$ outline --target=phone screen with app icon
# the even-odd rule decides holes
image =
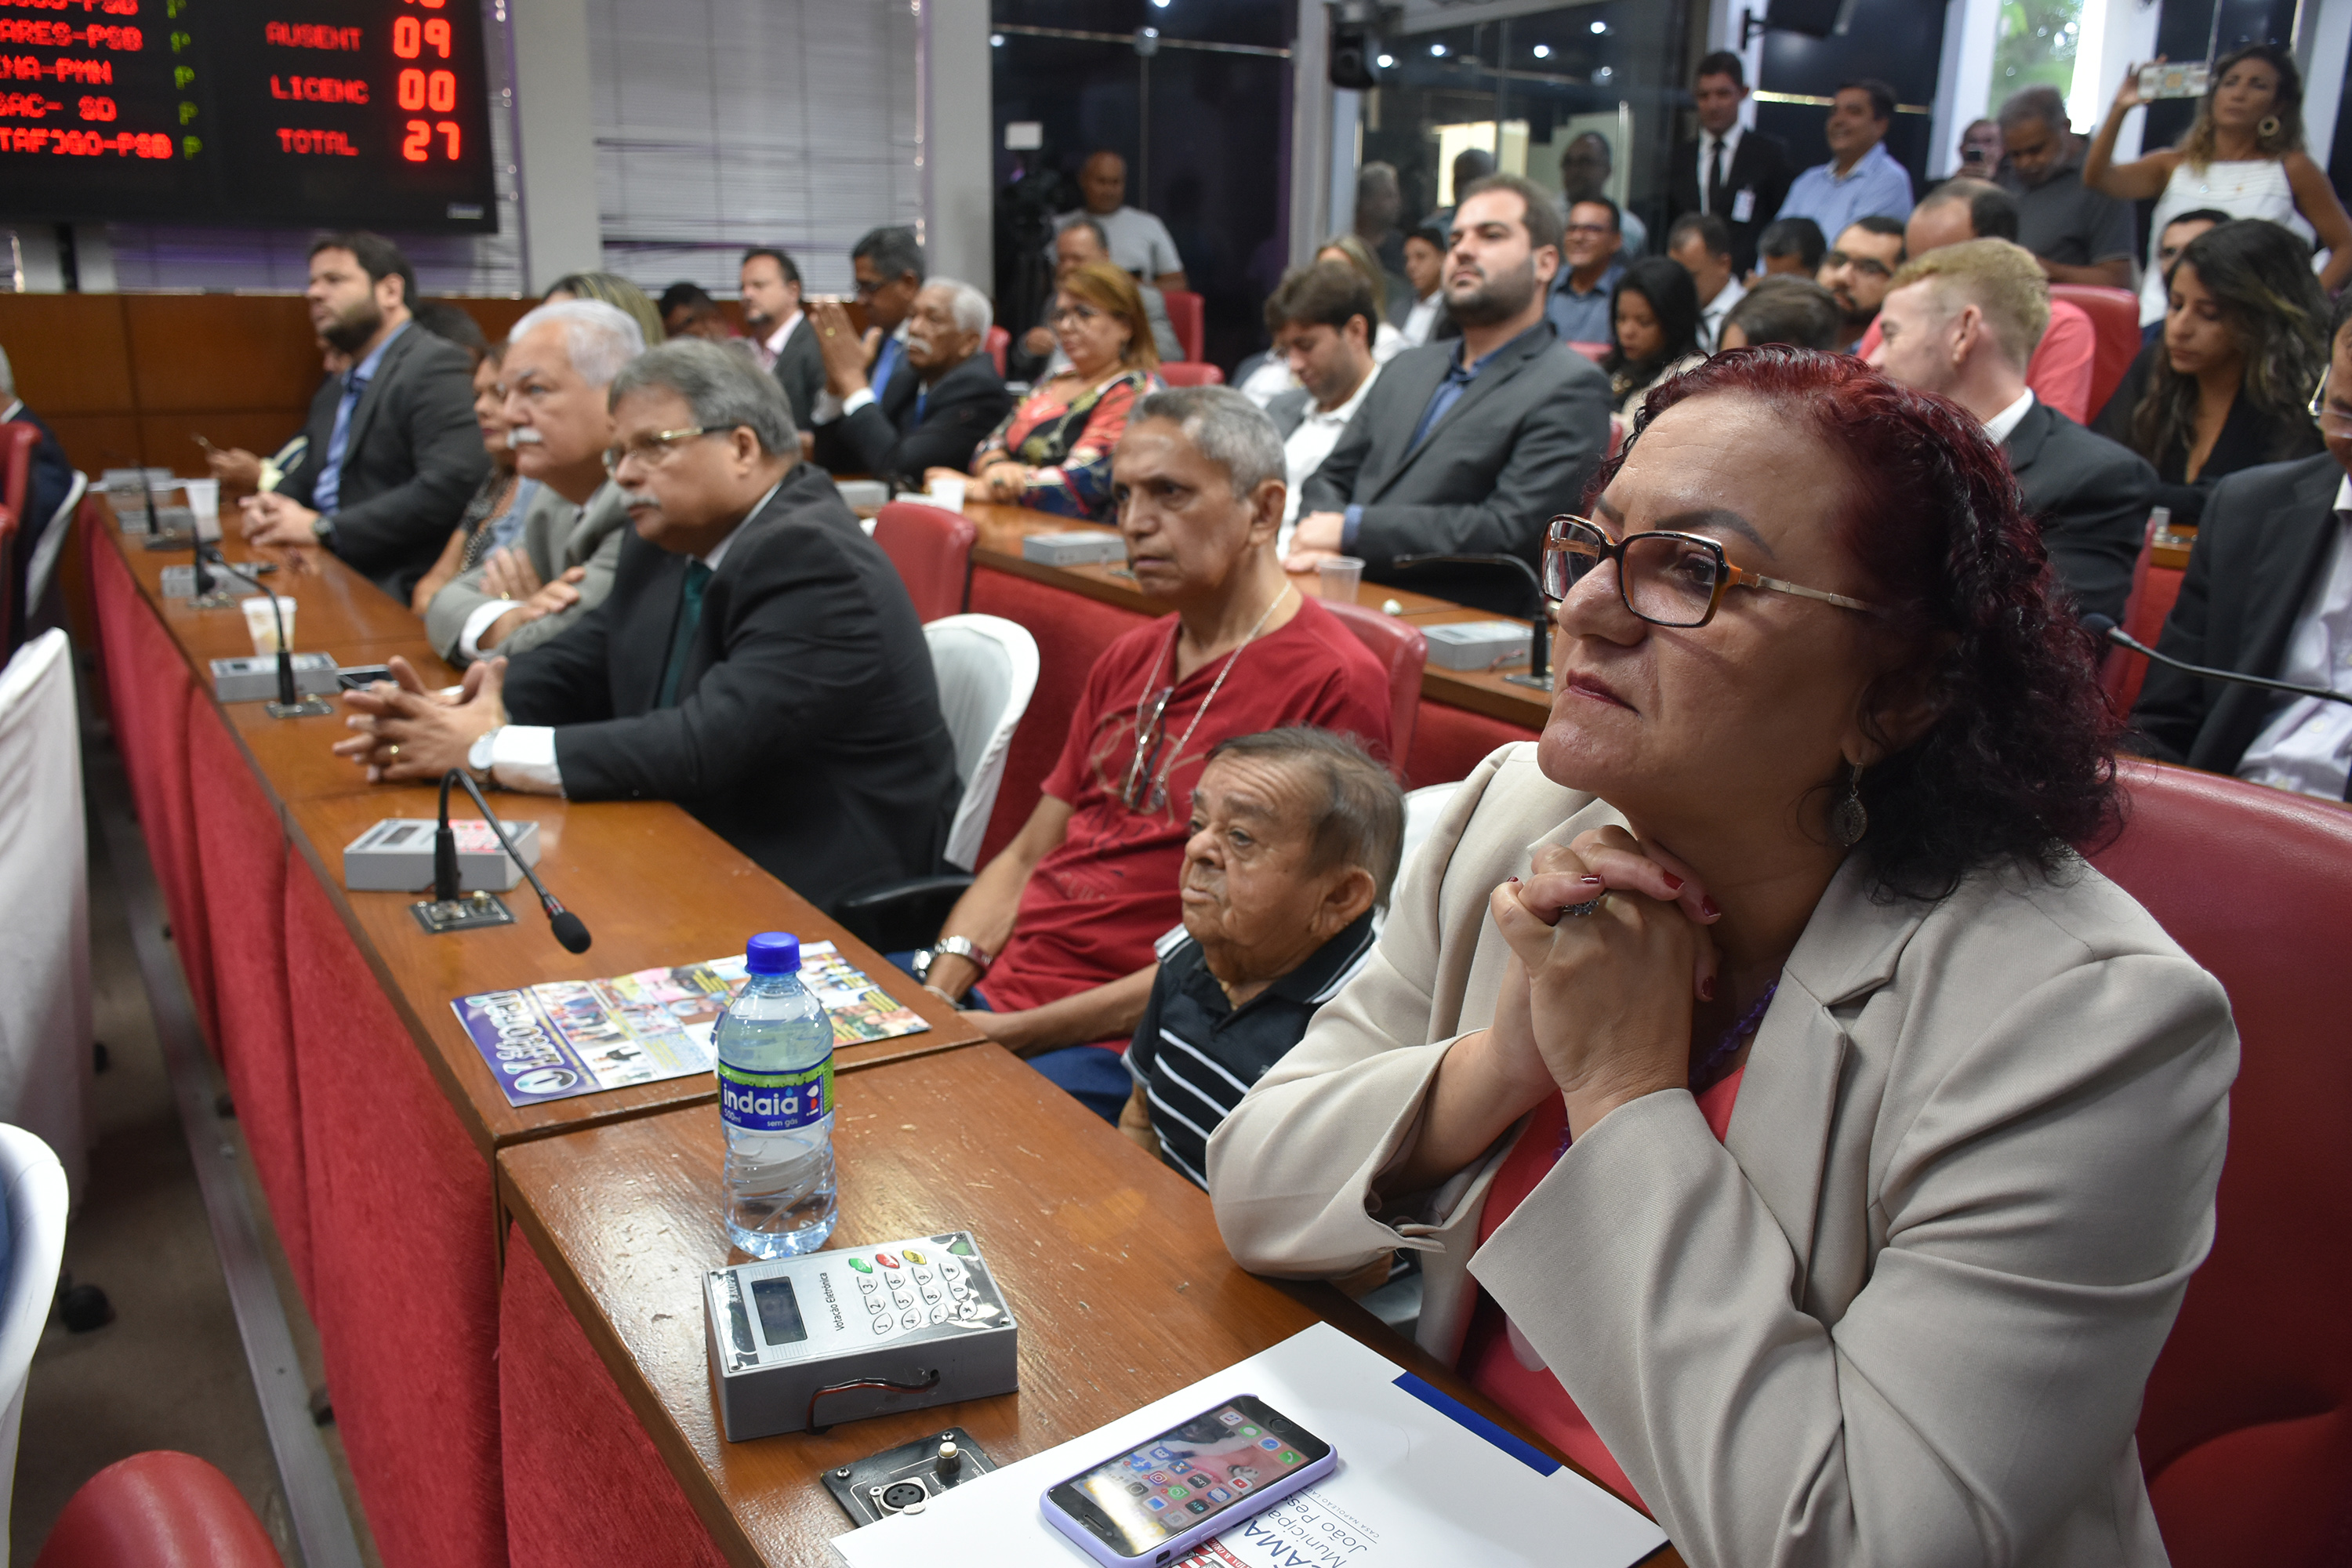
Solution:
[[[1254,1396],[1238,1395],[1048,1490],[1047,1500],[1081,1523],[1118,1557],[1141,1557],[1164,1542],[1228,1514],[1244,1518],[1260,1494],[1326,1458],[1330,1446]]]

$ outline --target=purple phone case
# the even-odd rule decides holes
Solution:
[[[1138,1556],[1120,1556],[1085,1526],[1052,1501],[1052,1491],[1098,1467],[1092,1464],[1045,1489],[1040,1495],[1040,1507],[1046,1520],[1104,1568],[1157,1568],[1160,1564],[1175,1563],[1206,1541],[1267,1509],[1306,1487],[1332,1474],[1339,1456],[1335,1444],[1323,1457],[1253,1494],[1246,1504],[1230,1507]]]

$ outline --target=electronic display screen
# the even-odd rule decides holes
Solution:
[[[1052,1500],[1121,1556],[1141,1556],[1156,1545],[1238,1507],[1245,1515],[1255,1494],[1328,1454],[1328,1446],[1254,1397],[1241,1395],[1051,1489]]]
[[[0,213],[61,221],[113,218],[494,232],[496,222],[482,21],[477,0],[0,0]]]
[[[763,1337],[770,1347],[803,1342],[807,1335],[791,1279],[781,1275],[753,1279],[751,1287]]]

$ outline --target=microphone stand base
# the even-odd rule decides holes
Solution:
[[[208,593],[192,596],[186,601],[187,606],[194,610],[226,608],[236,603],[236,597],[229,592],[216,588]]]
[[[1501,678],[1507,682],[1549,692],[1553,689],[1550,677],[1522,673],[1506,674]]]
[[[265,703],[265,711],[273,719],[288,719],[332,715],[334,710],[331,704],[317,697],[307,697],[292,704],[271,700]]]
[[[488,892],[477,892],[457,900],[443,901],[423,900],[410,905],[410,911],[427,934],[441,934],[515,923],[515,917],[499,898]]]

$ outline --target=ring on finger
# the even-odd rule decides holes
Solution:
[[[401,752],[401,744],[394,742],[388,747],[387,757],[393,760],[397,760]]]
[[[1594,914],[1601,906],[1606,894],[1580,903],[1563,907],[1559,912],[1562,918],[1584,918]]]

